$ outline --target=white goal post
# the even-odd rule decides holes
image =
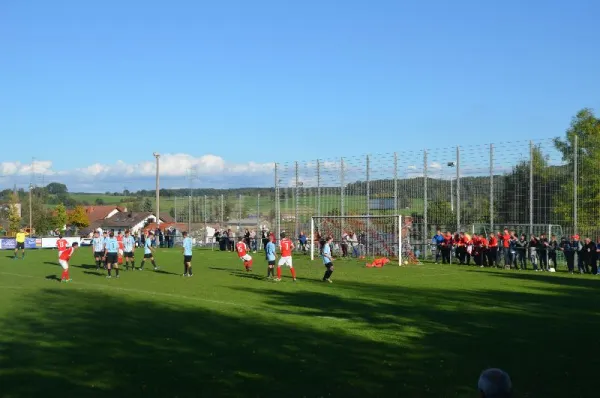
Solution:
[[[311,260],[315,260],[315,253],[319,246],[319,241],[331,234],[333,238],[335,254],[340,255],[340,251],[350,257],[363,257],[368,258],[385,257],[398,260],[398,265],[403,265],[404,258],[403,251],[403,240],[407,240],[407,234],[402,223],[403,218],[399,215],[354,215],[352,216],[312,216],[310,227],[310,252]],[[342,236],[349,232],[354,232],[357,237],[342,242]]]

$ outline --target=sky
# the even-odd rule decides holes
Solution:
[[[2,0],[0,8],[0,188],[28,185],[31,179],[35,182],[65,181],[72,192],[153,188],[154,152],[161,152],[161,176],[164,187],[188,186],[186,177],[193,168],[197,186],[230,187],[273,184],[273,163],[374,154],[547,138],[562,135],[576,111],[587,106],[600,112],[600,32],[597,28],[600,2],[594,0],[498,1],[305,0],[291,3],[278,0],[156,1]]]

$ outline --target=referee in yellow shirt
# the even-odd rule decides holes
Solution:
[[[18,251],[20,248],[21,250],[22,255],[21,259],[24,259],[25,253],[25,239],[26,235],[23,229],[21,229],[16,235],[16,245],[14,253],[14,259],[17,259]]]

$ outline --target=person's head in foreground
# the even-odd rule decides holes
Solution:
[[[512,396],[512,383],[509,375],[501,369],[492,368],[483,371],[479,377],[478,388],[481,398],[508,398]]]

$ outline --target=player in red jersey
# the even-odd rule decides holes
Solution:
[[[252,270],[252,265],[253,261],[252,257],[248,254],[247,255],[248,248],[244,241],[243,240],[243,236],[239,236],[238,238],[238,242],[236,245],[236,250],[240,259],[243,261],[245,267],[247,272],[253,271]]]
[[[293,281],[296,281],[296,273],[292,263],[292,250],[294,249],[294,245],[292,241],[286,236],[285,232],[281,232],[281,240],[279,245],[281,253],[281,257],[279,260],[277,270],[277,276],[276,281],[281,281],[281,266],[285,265],[289,267],[292,275]]]
[[[67,249],[68,242],[61,236],[63,235],[59,235],[59,238],[56,243],[57,248],[60,256],[61,253]]]
[[[120,265],[124,264],[123,263],[124,245],[122,232],[120,230],[118,231],[117,240],[119,249],[118,250],[118,264]]]
[[[61,282],[67,283],[72,281],[69,275],[69,261],[74,252],[78,248],[78,243],[74,242],[71,247],[64,250],[60,252],[59,259],[59,263],[63,269],[61,277]]]

